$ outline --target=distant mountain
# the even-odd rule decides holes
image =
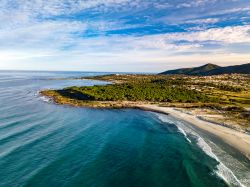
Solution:
[[[228,74],[235,73],[246,74],[250,74],[250,63],[246,64],[240,65],[231,66],[223,67],[213,64],[209,64],[211,63],[198,67],[190,68],[185,68],[173,70],[166,71],[159,74],[176,74],[193,75],[197,75],[202,76],[211,75]]]
[[[235,73],[246,74],[250,74],[250,63],[246,64],[232,66],[222,67],[214,69],[208,72],[207,71],[207,75],[212,75],[227,74]]]

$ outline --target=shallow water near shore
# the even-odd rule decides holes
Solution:
[[[0,71],[0,187],[21,186],[87,186],[110,187],[115,186],[134,187],[186,186],[209,187],[250,185],[249,177],[250,171],[249,162],[228,154],[208,138],[200,136],[196,131],[184,123],[168,116],[134,109],[111,110],[105,109],[99,109],[77,108],[57,105],[44,101],[37,92],[42,89],[53,88],[61,88],[69,86],[104,84],[104,82],[88,80],[58,80],[52,78],[61,78],[98,75],[97,73],[65,72],[42,72]]]

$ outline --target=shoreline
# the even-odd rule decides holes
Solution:
[[[186,113],[175,109],[182,109],[182,107],[178,105],[176,106],[159,106],[159,103],[147,102],[137,102],[125,101],[121,102],[111,101],[89,101],[91,102],[84,101],[80,101],[75,99],[69,98],[64,97],[56,93],[48,91],[45,92],[41,91],[40,94],[48,98],[55,103],[61,105],[66,105],[74,107],[99,108],[103,108],[118,109],[125,108],[138,109],[160,113],[173,116],[174,117],[189,123],[195,127],[206,132],[211,134],[215,136],[222,141],[232,147],[243,155],[250,161],[250,135],[230,127],[224,126],[214,121],[207,121],[196,116],[197,115],[191,114]]]
[[[232,147],[248,158],[250,161],[250,135],[238,131],[230,128],[200,119],[193,115],[187,114],[183,112],[176,110],[176,108],[172,107],[162,107],[155,105],[138,105],[137,107],[140,109],[145,110],[162,113],[173,116],[173,117],[184,121],[189,123],[197,128],[207,132],[215,136],[221,140],[225,143]]]

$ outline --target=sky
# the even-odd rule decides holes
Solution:
[[[250,63],[250,0],[50,0],[0,0],[0,69],[21,70],[47,70],[120,72],[160,72],[165,70],[202,65],[208,63],[213,63],[223,66]]]

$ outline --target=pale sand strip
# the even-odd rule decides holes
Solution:
[[[239,151],[243,154],[249,159],[250,159],[250,135],[243,133],[240,132],[226,127],[199,119],[195,116],[181,112],[171,107],[162,107],[154,105],[138,105],[138,109],[139,108],[146,110],[168,114],[178,119],[180,119],[189,123],[201,129],[214,135]]]

